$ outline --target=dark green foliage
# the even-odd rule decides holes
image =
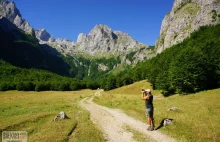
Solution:
[[[46,45],[42,45],[38,44],[38,40],[33,36],[29,35],[18,29],[14,30],[10,32],[4,32],[0,27],[0,34],[1,38],[0,43],[0,59],[1,59],[8,62],[13,65],[24,68],[31,68],[42,69],[62,75],[68,76],[69,65],[63,61],[62,56],[56,51],[52,48]],[[54,53],[49,53],[52,52]]]
[[[169,70],[170,83],[178,89],[183,91],[184,92],[197,92],[197,91],[206,89],[206,83],[207,79],[208,81],[208,76],[206,75],[207,71],[208,64],[207,62],[208,60],[203,53],[200,48],[190,48],[192,49],[184,48],[186,49],[182,50],[176,58],[176,60],[172,62],[172,65]],[[201,84],[204,83],[205,83],[205,84]]]
[[[102,88],[106,90],[110,90],[116,88],[116,77],[114,76],[108,76],[108,78],[103,81]]]
[[[75,57],[68,55],[65,57],[63,57],[64,61],[70,65],[70,69],[69,71],[70,77],[71,77],[82,80],[82,79],[90,81],[99,80],[99,78],[107,73],[113,69],[115,65],[120,64],[121,62],[119,58],[108,58],[91,59],[87,59],[83,57],[79,57],[75,56]],[[100,64],[106,66],[107,68],[107,70],[100,70],[99,67]]]
[[[62,91],[77,90],[86,88],[83,81],[81,81],[74,79],[69,78],[60,76],[56,74],[41,70],[31,69],[27,69],[15,67],[1,60],[0,61],[0,82],[1,80],[0,87],[0,91],[12,90],[27,91],[45,91],[49,90]]]
[[[16,89],[19,91],[30,91],[34,90],[35,87],[34,86],[32,82],[18,82],[16,85]]]
[[[202,27],[196,32],[192,33],[190,38],[188,38],[181,43],[170,48],[166,50],[162,53],[156,57],[150,60],[146,63],[150,69],[149,73],[147,73],[147,79],[158,89],[164,90],[165,94],[180,93],[184,92],[186,93],[190,93],[208,89],[216,88],[219,87],[217,82],[220,80],[218,72],[220,70],[219,65],[220,43],[219,35],[220,25],[216,25],[218,26]]]
[[[218,15],[216,10],[212,10],[212,22],[215,22],[218,18],[219,20],[220,15],[219,13]]]
[[[61,84],[60,82],[59,89],[61,91],[69,91],[70,90],[69,83],[67,82],[62,82]]]
[[[155,46],[149,46],[150,49],[153,50],[155,49]]]
[[[46,89],[46,88],[43,83],[37,83],[35,87],[35,91],[45,91]]]
[[[132,69],[127,70],[122,72],[117,75],[113,76],[112,75],[110,79],[106,79],[103,88],[107,90],[110,89],[114,89],[114,87],[118,87],[132,83],[141,80],[146,79],[151,82],[154,89],[162,90],[162,94],[165,96],[176,93],[192,93],[204,90],[217,88],[220,87],[220,57],[219,59],[220,51],[220,25],[215,26],[210,26],[202,27],[197,31],[191,34],[191,36],[183,41],[183,42],[165,50],[165,51],[153,58],[137,65],[137,66]],[[110,81],[114,83],[114,80],[116,80],[116,85],[111,85]]]
[[[4,82],[0,83],[0,91],[5,91],[9,90],[9,86],[8,83]]]
[[[134,55],[138,52],[136,51],[132,51],[134,52],[130,52],[130,53],[126,55],[126,59],[127,59],[132,62],[134,59]]]

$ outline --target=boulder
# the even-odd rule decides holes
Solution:
[[[60,113],[55,116],[53,120],[56,121],[65,119],[69,119],[69,118],[64,111],[61,111]]]
[[[173,123],[173,119],[167,118],[163,120],[163,126],[172,125]]]
[[[180,110],[180,109],[176,107],[172,107],[167,110],[169,111],[176,111]]]

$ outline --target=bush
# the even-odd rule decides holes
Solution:
[[[7,83],[0,83],[0,91],[7,91],[9,87]]]
[[[164,90],[160,93],[165,97],[168,97],[170,94],[168,91]]]
[[[25,83],[20,82],[18,84],[17,82],[16,89],[19,91],[24,91],[24,87],[25,89],[24,84]]]
[[[62,82],[59,87],[59,91],[69,91],[70,90],[69,83],[66,83]]]
[[[35,91],[39,91],[37,92],[41,91],[45,91],[50,89],[49,88],[45,83],[37,83],[35,87]]]

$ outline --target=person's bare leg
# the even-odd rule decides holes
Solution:
[[[152,118],[148,117],[148,124],[150,127],[151,123],[151,119]]]
[[[151,118],[152,126],[152,130],[154,130],[155,124],[154,118]]]
[[[148,126],[147,130],[151,130],[151,118],[150,117],[146,118],[148,119]]]

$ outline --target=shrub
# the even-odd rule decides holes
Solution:
[[[69,83],[64,82],[66,83],[62,82],[59,87],[59,91],[69,91],[70,90]]]
[[[0,91],[7,91],[9,87],[7,83],[0,83]]]
[[[45,91],[50,89],[46,86],[46,84],[45,83],[37,83],[35,87],[35,91],[39,91],[37,92],[41,91]]]

